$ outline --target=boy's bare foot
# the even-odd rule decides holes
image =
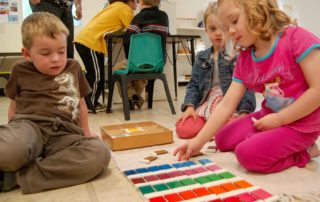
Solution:
[[[316,143],[312,145],[307,149],[309,150],[307,150],[311,158],[315,158],[320,156],[320,150]]]

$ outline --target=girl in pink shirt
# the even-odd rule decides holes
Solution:
[[[206,124],[196,137],[178,147],[174,153],[181,160],[187,159],[200,150],[205,143],[211,139],[214,133],[217,148],[221,151],[234,151],[239,163],[249,171],[265,173],[277,172],[293,166],[304,167],[312,158],[320,155],[319,149],[315,143],[320,131],[320,81],[318,77],[320,73],[320,39],[308,31],[300,27],[291,26],[292,21],[284,12],[279,9],[274,0],[259,0],[248,0],[244,1],[236,0],[218,0],[219,16],[229,34],[242,50],[238,58],[231,85],[221,103],[217,106]],[[247,88],[262,93],[265,98],[261,106],[261,110],[233,122],[221,128],[233,112]],[[220,117],[212,121],[211,117]]]

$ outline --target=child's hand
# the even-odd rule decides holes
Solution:
[[[76,20],[81,20],[82,18],[82,11],[80,7],[76,7],[76,17],[75,15]]]
[[[199,152],[203,146],[203,145],[199,139],[198,141],[198,137],[196,137],[194,138],[189,140],[178,146],[175,150],[173,154],[174,156],[178,155],[178,161],[182,161],[187,160],[191,157]]]
[[[275,128],[277,128],[283,125],[282,122],[281,118],[279,117],[278,113],[271,113],[273,114],[269,114],[260,119],[255,121],[254,124],[257,130],[263,131],[268,130]]]
[[[98,134],[94,132],[90,132],[90,133],[84,135],[84,136],[89,137],[99,137],[101,139],[99,135]]]
[[[193,107],[192,106],[188,106],[184,113],[176,120],[176,126],[181,120],[183,125],[184,124],[186,120],[189,116],[192,116],[195,122],[197,121],[197,118],[196,113]]]

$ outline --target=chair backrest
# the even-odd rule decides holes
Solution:
[[[146,32],[144,33],[136,34],[131,36],[128,59],[127,73],[150,73],[155,72],[162,73],[164,65],[162,48],[161,41],[161,37],[158,35]]]

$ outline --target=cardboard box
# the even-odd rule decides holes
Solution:
[[[143,122],[124,124],[113,125],[105,126],[101,126],[101,134],[102,138],[110,147],[113,151],[130,149],[155,145],[166,144],[173,142],[173,135],[172,131],[156,123],[150,121],[148,122]]]

